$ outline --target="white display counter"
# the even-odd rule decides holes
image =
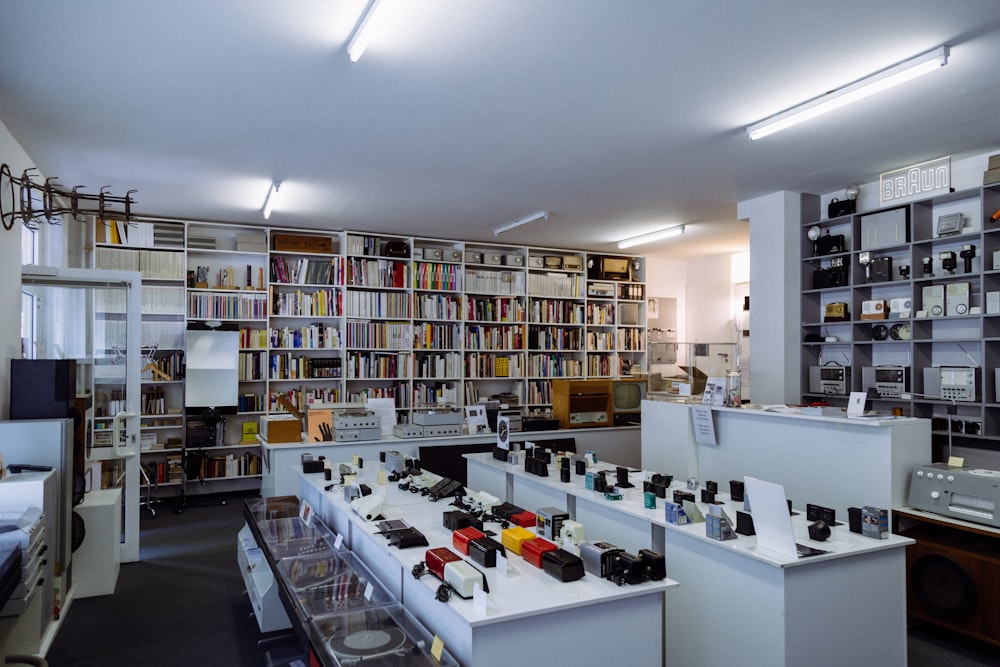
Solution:
[[[380,452],[394,450],[411,457],[417,457],[420,447],[476,445],[488,445],[496,442],[496,434],[431,438],[401,438],[389,436],[376,440],[353,442],[310,442],[274,444],[261,440],[262,460],[262,497],[293,495],[298,492],[298,476],[293,467],[301,465],[301,454],[308,453],[315,457],[322,456],[334,461],[349,461],[353,455],[361,456],[364,460],[377,462]],[[543,443],[548,440],[575,438],[577,451],[594,450],[600,456],[638,466],[640,462],[640,428],[633,426],[607,428],[571,429],[550,431],[512,432],[510,441],[520,443],[529,441]]]
[[[563,583],[511,553],[506,577],[496,567],[483,569],[489,589],[485,611],[477,609],[473,601],[454,596],[446,603],[434,599],[439,582],[430,573],[417,580],[410,574],[414,565],[422,561],[427,548],[452,546],[452,533],[443,527],[442,513],[450,508],[446,501],[432,502],[425,497],[400,490],[393,484],[378,487],[374,465],[360,478],[388,501],[385,518],[402,519],[423,532],[431,546],[401,550],[389,546],[385,537],[375,534],[377,525],[361,520],[343,499],[340,487],[329,490],[322,474],[301,474],[299,497],[310,503],[347,544],[419,620],[443,640],[446,648],[466,667],[506,667],[523,655],[541,664],[574,664],[590,666],[627,663],[639,665],[663,664],[664,647],[662,633],[650,630],[663,624],[664,592],[678,584],[669,580],[620,587],[589,574],[578,581]],[[568,628],[577,640],[565,635]]]
[[[633,489],[623,489],[622,500],[612,501],[585,487],[583,477],[573,474],[569,483],[561,482],[553,465],[547,478],[533,475],[516,466],[494,460],[490,454],[468,454],[469,488],[484,490],[532,511],[538,507],[521,501],[543,499],[548,504],[566,508],[572,518],[583,525],[586,539],[606,541],[634,553],[644,547],[665,554],[668,577],[681,585],[667,593],[665,636],[668,664],[695,665],[753,664],[782,665],[821,665],[866,664],[876,655],[881,665],[906,665],[906,612],[905,547],[914,541],[893,534],[882,541],[851,533],[846,525],[834,526],[830,540],[811,542],[803,514],[792,517],[796,541],[829,552],[806,558],[789,558],[757,550],[756,537],[739,536],[736,540],[720,541],[705,536],[705,523],[678,526],[665,522],[664,500],[658,499],[656,510],[643,507],[642,471],[629,474]],[[718,496],[731,520],[743,506],[721,492]],[[675,489],[686,489],[685,480],[672,482],[668,495]],[[596,469],[614,470],[615,465],[599,462]],[[846,638],[831,651],[831,637]],[[496,493],[503,489],[514,489],[514,495]],[[709,506],[697,503],[705,515]]]
[[[886,417],[878,420],[858,420],[839,417],[820,417],[778,413],[746,408],[711,408],[717,445],[696,444],[692,422],[692,405],[646,399],[642,407],[642,467],[682,479],[694,477],[703,483],[707,480],[717,481],[720,489],[727,489],[730,480],[751,476],[782,484],[796,508],[811,503],[834,508],[839,516],[846,516],[847,507],[865,505],[889,509],[906,504],[910,476],[913,467],[931,462],[931,425],[928,419]]]

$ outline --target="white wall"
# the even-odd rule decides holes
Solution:
[[[0,286],[0,313],[5,314],[0,320],[0,419],[9,419],[9,379],[10,359],[21,357],[20,340],[20,310],[21,223],[16,223],[10,231],[0,228]],[[0,121],[0,163],[5,163],[10,166],[12,174],[18,176],[27,168],[34,165],[24,150],[13,138],[4,124]]]
[[[677,341],[685,340],[686,322],[686,298],[687,262],[679,260],[674,260],[655,258],[646,258],[646,288],[648,297],[676,298],[677,316]]]

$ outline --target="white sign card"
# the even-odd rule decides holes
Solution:
[[[703,404],[718,406],[723,406],[725,401],[726,387],[726,379],[717,377],[708,377],[706,381],[705,389],[702,398]]]
[[[867,392],[851,392],[846,412],[848,417],[858,417],[864,415],[867,396]]]
[[[396,423],[395,398],[368,398],[366,401],[366,408],[376,413],[380,417],[381,434],[384,436],[390,436],[394,434],[394,427]]]
[[[510,433],[509,418],[505,416],[497,416],[497,445],[500,449],[509,450],[509,437]]]
[[[769,550],[785,557],[797,558],[798,554],[793,532],[791,518],[783,485],[768,482],[747,476],[745,480],[745,491],[752,499],[752,513],[758,548]]]
[[[467,430],[470,435],[485,433],[489,431],[488,421],[484,405],[467,405],[465,408]]]
[[[693,405],[691,408],[691,415],[694,431],[695,441],[699,444],[718,446],[711,406],[707,405]]]

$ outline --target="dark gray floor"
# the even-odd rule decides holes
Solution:
[[[227,504],[190,507],[176,515],[169,506],[160,508],[155,519],[144,510],[141,523],[141,561],[122,566],[115,595],[75,600],[46,658],[55,667],[173,667],[180,665],[201,665],[215,667],[254,667],[267,665],[265,650],[257,645],[261,636],[251,611],[237,563],[237,534],[243,524],[242,497],[232,495]],[[909,666],[914,667],[975,667],[1000,665],[997,648],[914,622],[909,631]],[[280,645],[269,649],[276,655],[283,651]]]
[[[47,656],[50,665],[81,667],[175,667],[179,665],[231,666],[256,666],[265,664],[265,652],[257,646],[260,636],[237,564],[237,534],[243,524],[241,496],[233,496],[224,504],[186,507],[182,514],[175,514],[169,506],[158,507],[156,519],[143,510],[141,522],[140,562],[122,565],[115,595],[74,600]]]

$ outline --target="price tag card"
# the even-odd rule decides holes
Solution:
[[[496,556],[496,567],[500,575],[505,577],[508,573],[508,563],[506,557],[499,553]]]
[[[335,540],[334,547],[335,550],[339,550],[341,547],[343,543],[343,537],[339,532],[336,536]]]
[[[365,588],[364,594],[364,598],[370,602],[373,592],[373,585],[369,581]]]
[[[377,486],[385,486],[387,482],[387,476],[385,471],[386,470],[382,469],[378,471],[377,480]]]
[[[431,654],[434,659],[440,662],[444,646],[443,640],[437,635],[435,635],[432,643],[431,650]]]
[[[311,507],[306,501],[301,501],[300,508],[299,517],[306,525],[310,525],[313,513],[313,509]]]
[[[473,602],[475,611],[485,616],[487,604],[487,596],[485,592],[477,582],[473,589]]]

